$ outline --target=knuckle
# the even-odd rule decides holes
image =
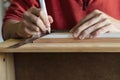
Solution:
[[[37,9],[35,7],[31,7],[32,11],[33,10]]]
[[[32,12],[34,9],[34,7],[30,7],[32,8],[28,9],[28,12]]]
[[[105,18],[104,14],[100,13],[98,13],[98,17],[102,19],[104,19]]]
[[[29,13],[27,11],[25,12],[24,12],[23,17],[25,20],[26,17],[26,15],[27,17]]]
[[[92,12],[96,13],[100,13],[101,12],[97,9],[96,9]]]
[[[38,27],[34,26],[33,25],[33,29],[36,31],[40,30],[39,29]]]
[[[108,18],[104,15],[106,14],[100,13],[99,14],[98,13],[99,17],[103,20]]]
[[[97,15],[98,14],[99,15],[103,13],[99,10],[97,9],[92,12]]]
[[[102,17],[105,16],[101,13],[97,14],[100,16],[98,17]]]
[[[32,11],[36,10],[36,7],[32,7],[31,6],[30,11]]]
[[[42,9],[40,9],[39,12],[40,16],[41,15],[44,13]]]
[[[102,17],[105,18],[109,18],[105,15],[107,14],[101,13]]]

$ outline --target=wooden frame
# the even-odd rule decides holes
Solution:
[[[14,61],[13,54],[1,53],[0,54],[0,80],[15,80],[15,74],[14,65]]]

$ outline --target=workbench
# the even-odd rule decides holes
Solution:
[[[67,33],[65,32],[63,33],[52,33],[48,35],[44,36],[41,38],[39,38],[33,41],[33,43],[23,44],[25,45],[20,46],[17,48],[8,48],[8,47],[21,42],[21,40],[20,39],[16,40],[18,39],[10,39],[0,44],[0,52],[10,52],[8,53],[13,52],[120,52],[120,33],[116,33],[112,34],[108,33],[108,34],[101,35],[94,39],[84,39],[86,40],[75,39],[73,38],[71,33]]]
[[[34,41],[34,43],[29,43],[24,45],[17,48],[7,48],[10,46],[20,42],[21,40],[14,39],[10,39],[2,43],[0,43],[0,80],[15,80],[15,75],[17,80],[39,80],[39,78],[43,80],[82,80],[119,80],[120,78],[120,73],[119,69],[120,65],[120,54],[117,54],[120,52],[120,40],[117,36],[117,38],[101,38],[91,39],[81,40],[69,38],[55,38],[51,37],[53,38],[41,38],[38,40]],[[119,52],[118,53],[114,53],[117,52]],[[40,53],[42,54],[37,54]]]

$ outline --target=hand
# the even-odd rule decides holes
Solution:
[[[30,9],[23,14],[23,20],[18,23],[19,25],[17,31],[17,35],[21,37],[26,38],[31,37],[33,35],[40,35],[44,33],[46,33],[46,31],[47,31],[49,26],[50,26],[51,23],[53,23],[53,20],[51,16],[46,16],[44,12],[41,10],[43,9],[32,7]]]
[[[70,32],[73,32],[73,37],[81,39],[90,38],[94,38],[99,35],[102,34],[107,33],[120,32],[120,21],[111,17],[103,12],[98,10],[96,10],[86,16],[83,20],[81,20],[73,29],[72,28]]]

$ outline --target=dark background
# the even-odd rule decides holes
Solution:
[[[120,54],[116,53],[52,53],[46,54],[48,53],[38,54],[27,53],[23,54],[14,54],[15,62],[16,76],[16,80],[120,80]]]

